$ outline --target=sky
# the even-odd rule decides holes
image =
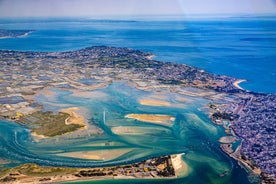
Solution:
[[[9,17],[70,17],[89,16],[112,15],[169,15],[178,14],[183,15],[206,14],[269,14],[276,13],[276,0],[0,0],[0,18]]]

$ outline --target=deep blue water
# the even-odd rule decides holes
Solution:
[[[67,19],[0,19],[0,29],[26,29],[37,30],[25,38],[16,38],[0,39],[0,49],[18,50],[25,51],[64,51],[80,49],[88,46],[103,45],[121,47],[129,47],[152,52],[157,56],[155,59],[174,62],[183,63],[201,68],[214,73],[228,75],[237,78],[249,80],[240,85],[248,90],[260,92],[272,93],[276,93],[276,21],[275,17],[265,18],[256,17],[236,18],[225,18],[221,19],[198,19],[188,20],[184,19],[170,20],[163,20],[159,19],[153,20],[149,18],[122,20],[99,20],[83,18]]]

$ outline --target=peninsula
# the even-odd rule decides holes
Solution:
[[[85,122],[77,124],[74,119],[78,119],[77,123],[84,118],[71,109],[58,112],[43,112],[43,106],[33,98],[48,88],[52,87],[70,91],[76,95],[86,95],[90,92],[107,86],[116,81],[123,81],[139,90],[150,91],[160,88],[180,94],[188,94],[192,96],[200,95],[210,100],[210,117],[214,123],[224,126],[227,135],[234,137],[229,140],[222,139],[221,146],[224,151],[250,169],[261,175],[264,181],[275,182],[276,170],[274,166],[275,154],[275,116],[276,94],[264,94],[245,91],[237,87],[237,79],[222,75],[217,75],[183,64],[171,63],[153,60],[151,53],[125,48],[98,46],[67,52],[34,52],[0,51],[0,116],[28,127],[35,133],[42,136],[53,137],[74,132],[86,126]],[[130,114],[125,117],[152,123],[162,123],[170,126],[175,117],[163,115]],[[94,170],[79,171],[76,177],[94,176]],[[9,182],[11,178],[20,179],[20,177],[13,177],[13,172],[0,177],[2,182]],[[168,176],[175,176],[170,164],[162,166],[163,170],[169,167]],[[232,143],[241,139],[241,145],[236,149],[232,150]],[[154,105],[158,106],[163,105],[170,107],[170,103],[150,101]],[[193,89],[199,89],[203,91],[199,94],[195,94]],[[132,173],[133,169],[129,166],[123,169],[130,168],[128,172]],[[150,161],[159,163],[159,159]],[[149,101],[140,102],[148,105]],[[153,176],[159,173],[148,173]],[[167,163],[170,157],[165,157]],[[54,95],[49,94],[49,98]]]
[[[33,32],[35,31],[31,30],[10,30],[0,29],[0,39],[7,38],[17,38],[24,37],[28,35]]]

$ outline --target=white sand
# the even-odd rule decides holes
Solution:
[[[125,118],[129,118],[138,120],[139,121],[146,122],[150,123],[163,125],[168,126],[172,126],[174,121],[175,121],[175,117],[167,115],[153,114],[129,114],[125,116]]]
[[[141,105],[152,106],[171,106],[171,103],[164,101],[159,100],[147,99],[143,99],[139,101]]]
[[[183,153],[181,154],[173,155],[171,156],[172,164],[175,170],[176,176],[178,177],[182,176],[180,177],[187,176],[189,173],[189,168],[187,164],[182,160],[182,157]]]
[[[239,84],[246,81],[247,80],[237,80],[232,84],[237,88],[243,90],[245,90],[243,88],[239,86]]]

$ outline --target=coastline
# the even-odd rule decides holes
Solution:
[[[172,164],[173,166],[175,171],[176,177],[183,177],[187,176],[190,172],[189,166],[188,166],[186,162],[183,161],[182,156],[186,153],[183,153],[174,155],[171,156]]]
[[[65,118],[65,125],[76,124],[83,126],[82,129],[87,129],[87,123],[86,123],[84,118],[75,111],[77,111],[81,110],[79,109],[81,108],[76,107],[70,107],[72,108],[61,109],[60,112],[64,113],[69,114],[69,116],[66,120]]]
[[[129,164],[123,165],[106,167],[94,168],[78,168],[56,167],[40,166],[36,164],[25,164],[12,169],[6,171],[0,178],[0,182],[11,183],[35,183],[39,184],[46,183],[64,183],[85,182],[101,180],[123,180],[130,179],[134,181],[137,180],[161,180],[166,179],[166,180],[185,177],[190,173],[189,167],[182,159],[183,152],[182,154],[170,155],[153,158],[136,163]],[[18,172],[22,170],[24,172]]]
[[[152,123],[159,124],[163,125],[164,124],[167,126],[171,126],[171,124],[173,124],[174,119],[175,121],[174,117],[169,116],[167,115],[153,114],[147,115],[149,114],[130,114],[129,113],[130,117],[126,117],[126,118],[130,118],[135,119],[139,121],[147,122]],[[70,118],[67,118],[65,122],[65,124],[71,124],[67,122],[70,121]],[[236,84],[232,84],[234,85],[238,85],[238,84],[243,81],[239,80],[241,81],[236,81]],[[232,85],[231,86],[232,88]]]
[[[258,176],[259,177],[261,177],[262,172],[260,168],[255,166],[254,165],[251,160],[244,160],[241,155],[240,148],[241,150],[242,141],[240,144],[235,150],[232,149],[233,143],[240,139],[239,138],[231,128],[228,134],[227,132],[226,135],[219,138],[218,142],[220,143],[220,147],[223,152],[224,152],[230,157],[237,161],[242,166],[246,168],[251,172]],[[222,127],[225,131],[228,130],[229,130],[229,128],[225,126],[222,124],[218,124],[214,119],[210,118],[214,125],[215,124]],[[243,82],[243,80],[239,80],[236,82]],[[210,114],[212,114],[211,112]]]

